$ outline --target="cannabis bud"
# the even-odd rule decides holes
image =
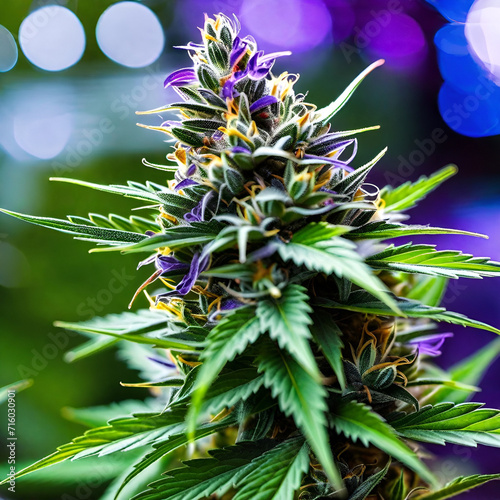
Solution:
[[[402,236],[430,234],[478,234],[457,230],[406,224],[404,213],[457,170],[452,166],[396,188],[373,189],[365,180],[384,152],[364,166],[356,165],[357,135],[379,127],[347,131],[331,130],[331,121],[367,74],[384,61],[373,63],[330,105],[319,109],[294,90],[299,75],[271,73],[275,60],[289,52],[263,54],[252,37],[239,37],[239,23],[221,14],[205,20],[201,43],[185,45],[194,66],[174,71],[165,81],[182,99],[149,112],[169,118],[154,128],[175,141],[168,165],[145,164],[175,174],[164,186],[153,183],[104,186],[67,179],[61,180],[141,200],[146,216],[70,217],[68,221],[6,213],[98,243],[96,250],[146,253],[139,266],[151,266],[151,276],[135,293],[145,292],[151,309],[59,326],[94,336],[81,350],[87,355],[116,344],[141,354],[142,363],[163,367],[165,376],[128,385],[147,388],[159,395],[156,410],[146,412],[138,401],[138,410],[85,433],[50,456],[20,472],[19,476],[61,461],[136,449],[125,477],[114,491],[119,499],[123,490],[137,483],[134,500],[191,500],[204,499],[315,500],[326,498],[445,499],[500,476],[465,476],[441,487],[423,460],[426,443],[500,446],[500,418],[498,410],[481,409],[481,404],[465,402],[486,368],[483,350],[444,373],[433,362],[449,333],[438,333],[437,323],[442,322],[500,332],[493,327],[438,306],[448,279],[500,276],[500,263],[454,251],[437,250],[434,245],[383,243]],[[149,466],[163,459],[168,470],[144,487],[139,484]],[[490,361],[500,352],[499,342],[489,344]]]

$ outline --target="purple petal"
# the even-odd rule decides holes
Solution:
[[[221,140],[224,134],[220,131],[218,130],[214,132],[211,137],[216,141]]]
[[[186,221],[191,223],[192,222],[198,222],[203,221],[202,212],[202,201],[199,202],[189,213],[185,214],[184,219]]]
[[[185,295],[191,290],[199,276],[206,268],[208,265],[209,259],[209,255],[200,260],[200,255],[198,252],[194,254],[188,274],[184,276],[180,283],[177,285],[176,290],[180,295]]]
[[[186,174],[187,177],[189,177],[193,175],[196,171],[196,166],[195,164],[191,164],[188,168]]]
[[[244,304],[237,300],[232,298],[230,298],[222,301],[219,308],[212,310],[208,316],[208,321],[214,321],[219,314],[223,311],[228,311],[243,306]]]
[[[247,262],[254,262],[271,256],[277,251],[278,247],[277,243],[271,242],[258,249],[247,256]]]
[[[240,58],[246,51],[248,42],[244,40],[242,40],[238,37],[236,37],[233,43],[233,47],[230,56],[230,69],[237,63]]]
[[[324,163],[328,163],[331,164],[337,168],[341,168],[346,170],[350,172],[354,172],[354,169],[346,164],[346,162],[328,157],[319,156],[315,155],[305,154],[302,159],[315,159],[323,161]]]
[[[441,333],[423,336],[409,341],[409,344],[417,346],[421,354],[425,354],[434,357],[441,355],[440,349],[444,343],[445,339],[453,336],[453,333]]]
[[[272,53],[265,56],[263,55],[263,51],[258,51],[251,57],[248,63],[247,67],[249,74],[249,78],[256,80],[261,79],[267,76],[275,61],[277,57],[279,57],[292,54],[288,51]]]
[[[258,100],[251,104],[250,109],[250,113],[253,113],[258,111],[266,107],[276,103],[280,100],[276,97],[271,95],[267,95],[260,98]]]
[[[174,257],[170,256],[160,255],[156,257],[155,263],[155,267],[163,273],[170,271],[181,270],[187,269],[189,267],[188,264],[180,262]]]
[[[155,261],[155,260],[157,256],[156,254],[153,254],[146,259],[138,263],[137,269],[141,268],[142,266],[147,265]],[[155,234],[154,232],[153,235]]]
[[[197,185],[198,183],[191,179],[184,179],[175,186],[173,190],[178,191],[189,186],[193,185]]]
[[[178,70],[177,70],[170,74],[166,79],[164,83],[164,87],[166,88],[170,86],[179,86],[188,85],[197,81],[195,72],[193,68],[183,68]]]
[[[182,126],[182,122],[177,121],[173,120],[165,120],[161,125],[161,127],[178,127]]]
[[[208,207],[208,205],[212,199],[216,196],[216,193],[212,190],[211,190],[202,198],[201,203],[201,221],[205,221],[206,219],[206,214]]]
[[[176,364],[164,358],[161,359],[156,357],[149,357],[148,355],[147,359],[148,359],[163,366],[170,368],[176,368]]]
[[[262,63],[272,59],[273,63],[278,57],[287,56],[291,55],[293,53],[290,51],[282,51],[280,52],[274,52],[262,57],[259,62],[261,62]]]
[[[240,146],[234,146],[231,151],[235,154],[241,153],[242,154],[251,154],[251,151],[248,149],[244,147]]]

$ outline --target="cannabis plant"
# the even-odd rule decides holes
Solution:
[[[135,451],[122,468],[126,474],[113,486],[116,496],[154,463],[161,463],[158,475],[132,497],[136,500],[256,499],[263,500],[312,500],[326,498],[445,499],[497,478],[500,474],[460,477],[443,486],[422,459],[429,456],[425,443],[500,446],[500,412],[466,401],[500,348],[497,341],[444,373],[433,361],[449,333],[439,333],[438,324],[443,322],[500,333],[498,329],[439,306],[448,279],[500,276],[500,263],[450,250],[437,250],[434,245],[386,243],[404,236],[443,234],[481,235],[458,230],[407,224],[406,212],[457,170],[451,165],[431,176],[380,190],[365,181],[384,151],[366,165],[356,166],[357,135],[379,127],[336,132],[333,119],[366,75],[383,61],[372,64],[330,105],[319,109],[294,90],[298,75],[270,72],[275,61],[289,52],[264,54],[251,36],[240,37],[238,22],[220,14],[205,20],[201,43],[185,45],[193,66],[170,73],[164,84],[178,93],[180,100],[149,112],[169,119],[150,128],[166,134],[174,143],[167,165],[146,165],[175,174],[164,186],[154,183],[104,186],[70,179],[60,180],[140,200],[145,216],[92,215],[61,220],[5,212],[26,221],[72,234],[77,238],[97,243],[95,250],[143,254],[138,266],[149,266],[151,275],[134,295],[145,294],[151,308],[78,323],[57,323],[90,338],[70,355],[76,359],[115,345],[142,370],[145,380],[130,383],[157,397],[152,403],[127,403],[131,415],[120,415],[115,406],[109,409],[107,424],[93,428],[52,454],[18,473],[19,477],[65,460]]]

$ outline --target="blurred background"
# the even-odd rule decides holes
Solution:
[[[143,167],[141,159],[162,164],[170,147],[160,134],[136,127],[135,111],[154,108],[176,100],[174,92],[163,90],[163,79],[173,69],[191,65],[186,52],[172,48],[198,38],[204,12],[236,14],[241,21],[243,34],[252,34],[265,51],[291,49],[294,55],[277,60],[275,74],[285,70],[302,75],[296,89],[309,92],[308,100],[320,106],[330,103],[367,64],[382,57],[387,63],[368,78],[332,125],[337,130],[381,124],[382,130],[360,136],[359,166],[388,145],[390,149],[369,182],[398,185],[451,163],[459,165],[459,174],[412,212],[412,222],[464,229],[489,234],[489,240],[452,236],[418,240],[423,243],[436,242],[439,249],[458,249],[500,261],[500,181],[499,163],[500,103],[498,81],[500,77],[500,6],[488,0],[191,0],[151,0],[132,2],[65,0],[18,0],[0,5],[0,206],[18,212],[57,217],[94,213],[127,215],[136,203],[106,194],[49,181],[49,177],[71,177],[99,183],[122,183],[127,180],[165,182],[165,173]],[[60,333],[53,325],[54,320],[77,321],[124,310],[137,287],[146,279],[149,269],[135,270],[137,262],[135,255],[87,254],[89,244],[0,215],[0,274],[1,340],[0,387],[22,378],[33,378],[34,385],[17,396],[18,465],[35,461],[82,432],[82,427],[64,418],[62,409],[146,397],[143,390],[120,387],[119,382],[136,382],[136,373],[122,364],[112,350],[68,365],[63,359],[64,351],[81,343],[78,337]],[[500,326],[500,303],[497,280],[452,282],[444,302],[449,309]],[[483,448],[477,450],[450,446],[446,450],[431,448],[441,456],[434,469],[445,479],[464,474],[499,472],[500,450]],[[97,477],[92,486],[71,482],[57,490],[35,482],[19,482],[14,495],[3,489],[0,498],[43,499],[99,498],[103,481]],[[456,337],[445,344],[440,362],[446,368],[485,344],[495,336],[487,332],[452,327]],[[489,370],[476,399],[498,409],[500,402],[500,361]],[[469,494],[468,498],[498,498],[495,484]],[[6,414],[0,408],[0,435],[6,431]],[[141,123],[159,124],[157,116],[146,116]],[[2,476],[7,475],[2,446]],[[136,307],[148,305],[139,297]]]

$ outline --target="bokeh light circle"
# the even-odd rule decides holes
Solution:
[[[24,151],[33,156],[40,159],[51,159],[61,154],[67,145],[73,130],[73,121],[72,116],[65,107],[54,105],[54,103],[46,103],[39,106],[36,113],[33,113],[33,109],[26,106],[15,114],[13,126],[14,138],[17,143]]]
[[[465,22],[468,12],[472,5],[475,0],[427,0],[427,2],[433,6],[446,18],[450,21],[455,22]]]
[[[427,52],[427,45],[424,34],[418,22],[410,16],[400,13],[392,13],[388,18],[387,22],[377,30],[374,31],[374,35],[369,41],[368,50],[377,57],[385,58],[389,64],[396,66],[407,67],[412,66],[420,62]],[[365,36],[369,38],[370,33],[367,29],[369,25],[365,26],[366,35]]]
[[[500,117],[497,110],[500,106],[500,90],[493,84],[489,88],[485,86],[479,87],[474,92],[466,92],[453,86],[446,81],[441,88],[439,95],[438,102],[441,115],[450,128],[459,133],[471,137],[482,137],[500,134]]]
[[[476,0],[468,14],[465,26],[465,35],[470,46],[474,52],[483,64],[499,82],[500,80],[500,3],[496,0]]]
[[[4,26],[0,25],[0,72],[6,72],[12,69],[16,65],[18,58],[18,50],[16,42],[12,34]]]
[[[321,44],[331,32],[332,22],[330,13],[322,0],[290,0],[285,3],[281,0],[244,0],[240,12],[240,20],[256,39],[267,43],[276,48],[289,49],[295,52],[301,52],[309,50]],[[265,43],[258,43],[264,47]]]
[[[115,4],[106,9],[99,19],[96,29],[96,37],[100,48],[107,57],[121,65],[134,68],[144,67],[156,61],[163,51],[165,40],[163,29],[157,17],[148,7],[136,2],[124,1]]]
[[[50,5],[38,9],[29,14],[22,23],[19,30],[19,43],[24,54],[31,63],[40,68],[49,71],[60,71],[68,68],[78,62],[84,53],[86,40],[83,26],[75,14],[67,8],[56,5]]]

